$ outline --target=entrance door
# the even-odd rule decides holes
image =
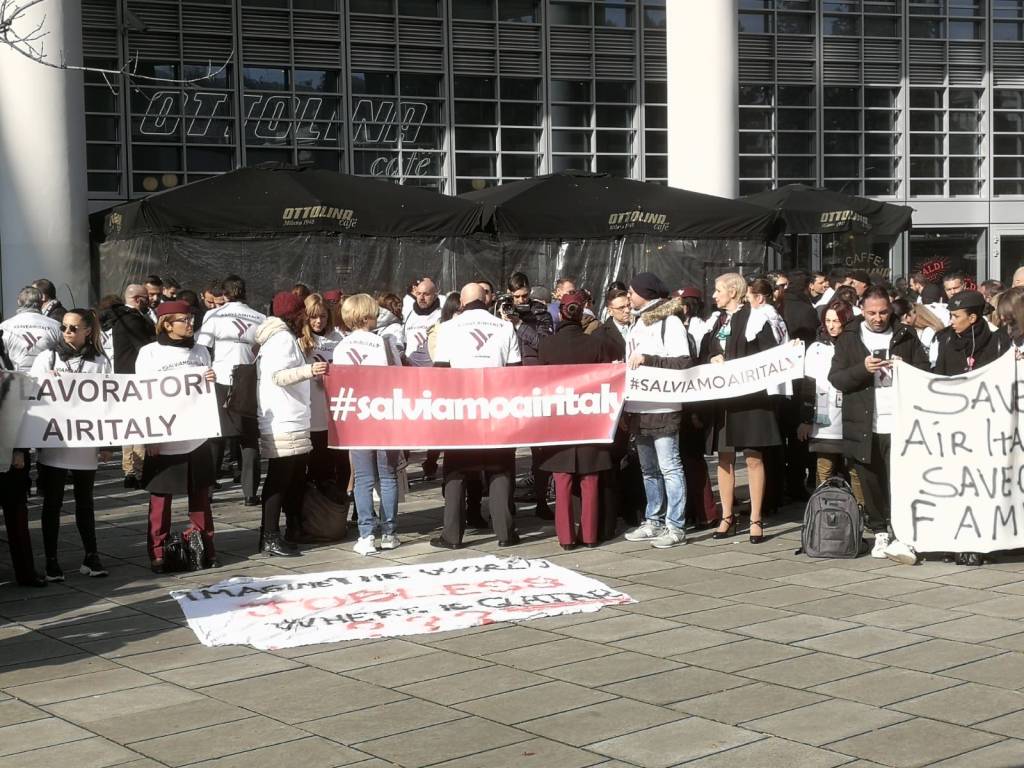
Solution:
[[[998,279],[1007,287],[1011,286],[1014,273],[1018,268],[1024,266],[1024,227],[993,227],[991,237],[991,265],[990,274]]]

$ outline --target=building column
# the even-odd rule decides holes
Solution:
[[[0,243],[0,293],[5,317],[13,313],[18,290],[38,278],[48,278],[56,285],[59,300],[68,307],[89,304],[90,261],[88,235],[84,93],[82,73],[49,68],[0,45]],[[59,0],[34,6],[19,20],[17,29],[28,33],[45,17],[45,51],[49,61],[59,62],[62,57],[73,64],[82,62],[81,4]]]
[[[668,184],[688,190],[732,198],[736,196],[738,188],[738,20],[736,0],[674,0],[666,3],[668,120]]]

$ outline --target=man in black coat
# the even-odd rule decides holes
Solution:
[[[112,316],[111,329],[113,339],[114,357],[113,364],[115,373],[135,373],[135,364],[140,348],[156,340],[155,327],[148,313],[149,305],[148,295],[145,287],[138,284],[130,284],[125,291],[123,305],[114,305],[109,309]],[[141,446],[125,444],[122,448],[122,466],[124,473],[124,487],[130,489],[138,488],[145,453]]]
[[[951,315],[950,326],[935,334],[938,350],[935,372],[942,375],[959,375],[982,367],[996,360],[1011,347],[1011,341],[1003,328],[992,332],[984,318],[985,300],[981,293],[974,291],[962,291],[951,298],[948,305]]]
[[[609,316],[593,334],[594,338],[599,338],[606,348],[606,352],[610,360],[625,360],[626,339],[632,319],[631,312],[631,307],[627,291],[618,289],[612,289],[607,292],[605,299],[605,306]]]
[[[919,369],[928,370],[928,355],[912,327],[901,324],[894,315],[888,294],[883,287],[871,287],[864,294],[862,304],[863,315],[852,320],[837,339],[829,380],[842,393],[843,435],[844,452],[851,460],[860,479],[864,494],[867,525],[876,535],[871,557],[893,559],[900,563],[913,564],[917,556],[910,547],[898,541],[890,534],[891,502],[889,467],[891,424],[896,404],[892,387],[892,360],[897,357]]]

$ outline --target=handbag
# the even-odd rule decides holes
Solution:
[[[224,408],[239,416],[256,419],[258,410],[257,385],[257,371],[255,362],[250,364],[241,364],[234,366],[232,374],[232,381],[225,399]]]

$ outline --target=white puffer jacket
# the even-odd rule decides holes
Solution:
[[[256,330],[256,340],[260,348],[256,359],[257,373],[258,420],[262,455],[271,458],[303,454],[312,451],[309,435],[311,418],[310,397],[310,381],[313,377],[312,364],[307,364],[298,343],[283,320],[271,316]]]

